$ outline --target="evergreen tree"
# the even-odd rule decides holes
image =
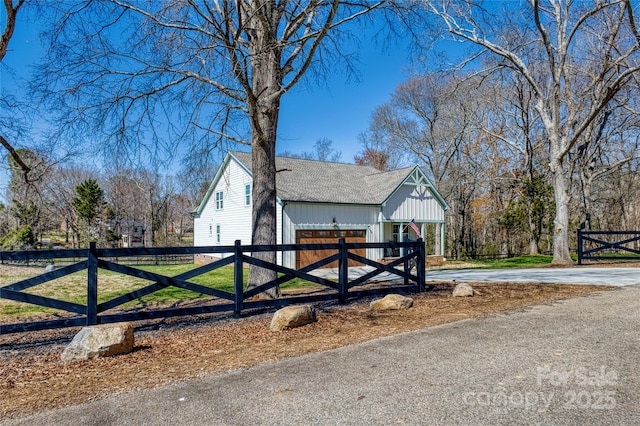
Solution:
[[[85,227],[85,233],[89,233],[92,239],[97,238],[96,223],[96,219],[103,213],[105,206],[104,193],[95,179],[87,179],[75,188],[78,196],[73,198],[72,205],[79,219],[83,220]]]

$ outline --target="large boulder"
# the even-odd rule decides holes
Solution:
[[[471,297],[474,295],[474,291],[471,285],[467,283],[460,283],[458,284],[457,284],[453,291],[453,297]]]
[[[396,310],[409,309],[413,304],[413,299],[408,297],[397,294],[388,294],[384,298],[373,301],[370,305],[370,309],[375,311],[392,310]]]
[[[287,306],[275,312],[271,322],[270,329],[272,331],[280,331],[305,325],[316,321],[316,316],[315,309],[310,305],[296,305],[292,306]]]
[[[85,327],[74,337],[72,341],[64,350],[61,356],[62,361],[83,360],[101,357],[113,356],[130,352],[134,346],[133,326],[129,323],[117,323],[115,324],[108,324]]]

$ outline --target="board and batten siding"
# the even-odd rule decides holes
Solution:
[[[336,229],[351,230],[362,229],[366,230],[366,242],[379,242],[379,229],[377,225],[379,210],[378,206],[341,205],[337,204],[291,203],[286,203],[283,208],[282,223],[283,230],[282,235],[284,244],[296,244],[296,230],[315,229]],[[295,252],[284,252],[283,266],[295,268]],[[367,258],[374,258],[378,253],[368,253]],[[334,217],[336,221],[336,227],[333,226]]]
[[[251,175],[232,158],[228,165],[222,172],[212,191],[210,196],[199,217],[194,218],[194,246],[203,246],[233,245],[237,239],[247,245],[251,243],[252,204],[246,205],[245,200],[245,185],[252,183]],[[216,210],[216,194],[219,190],[224,193],[222,210]],[[217,241],[215,228],[220,225],[220,242]]]
[[[444,210],[433,194],[427,186],[419,185],[401,185],[395,192],[386,202],[382,209],[383,215],[386,221],[390,221],[405,222],[413,219],[417,222],[444,222]]]

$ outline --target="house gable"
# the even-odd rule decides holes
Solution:
[[[441,208],[445,211],[449,209],[449,206],[430,180],[426,176],[419,166],[415,166],[411,171],[395,189],[388,196],[381,204],[386,205],[393,196],[399,191],[402,186],[408,186],[423,187],[427,189],[437,201]]]
[[[444,220],[444,213],[449,207],[441,195],[417,165],[403,180],[384,201],[381,209],[383,217],[385,221],[409,221],[413,219],[422,221],[435,222],[440,222]]]
[[[193,213],[194,219],[194,242],[195,246],[222,245],[231,245],[235,240],[239,240],[248,245],[251,240],[251,219],[252,213],[250,196],[247,204],[246,188],[252,184],[252,176],[243,165],[231,156],[226,156],[214,178],[197,210]]]
[[[227,171],[230,162],[234,161],[236,164],[246,175],[248,183],[252,181],[252,174],[243,164],[230,154],[227,154],[219,168],[197,209],[192,213],[194,217],[199,217],[204,209],[213,197],[215,197],[216,188],[218,188],[222,179]]]

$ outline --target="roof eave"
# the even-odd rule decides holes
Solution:
[[[231,158],[235,158],[231,153],[227,153],[216,173],[200,204],[196,210],[191,214],[195,217],[199,217],[201,215],[204,208],[207,204],[217,184],[220,180]],[[236,158],[236,160],[240,165],[241,164]]]

